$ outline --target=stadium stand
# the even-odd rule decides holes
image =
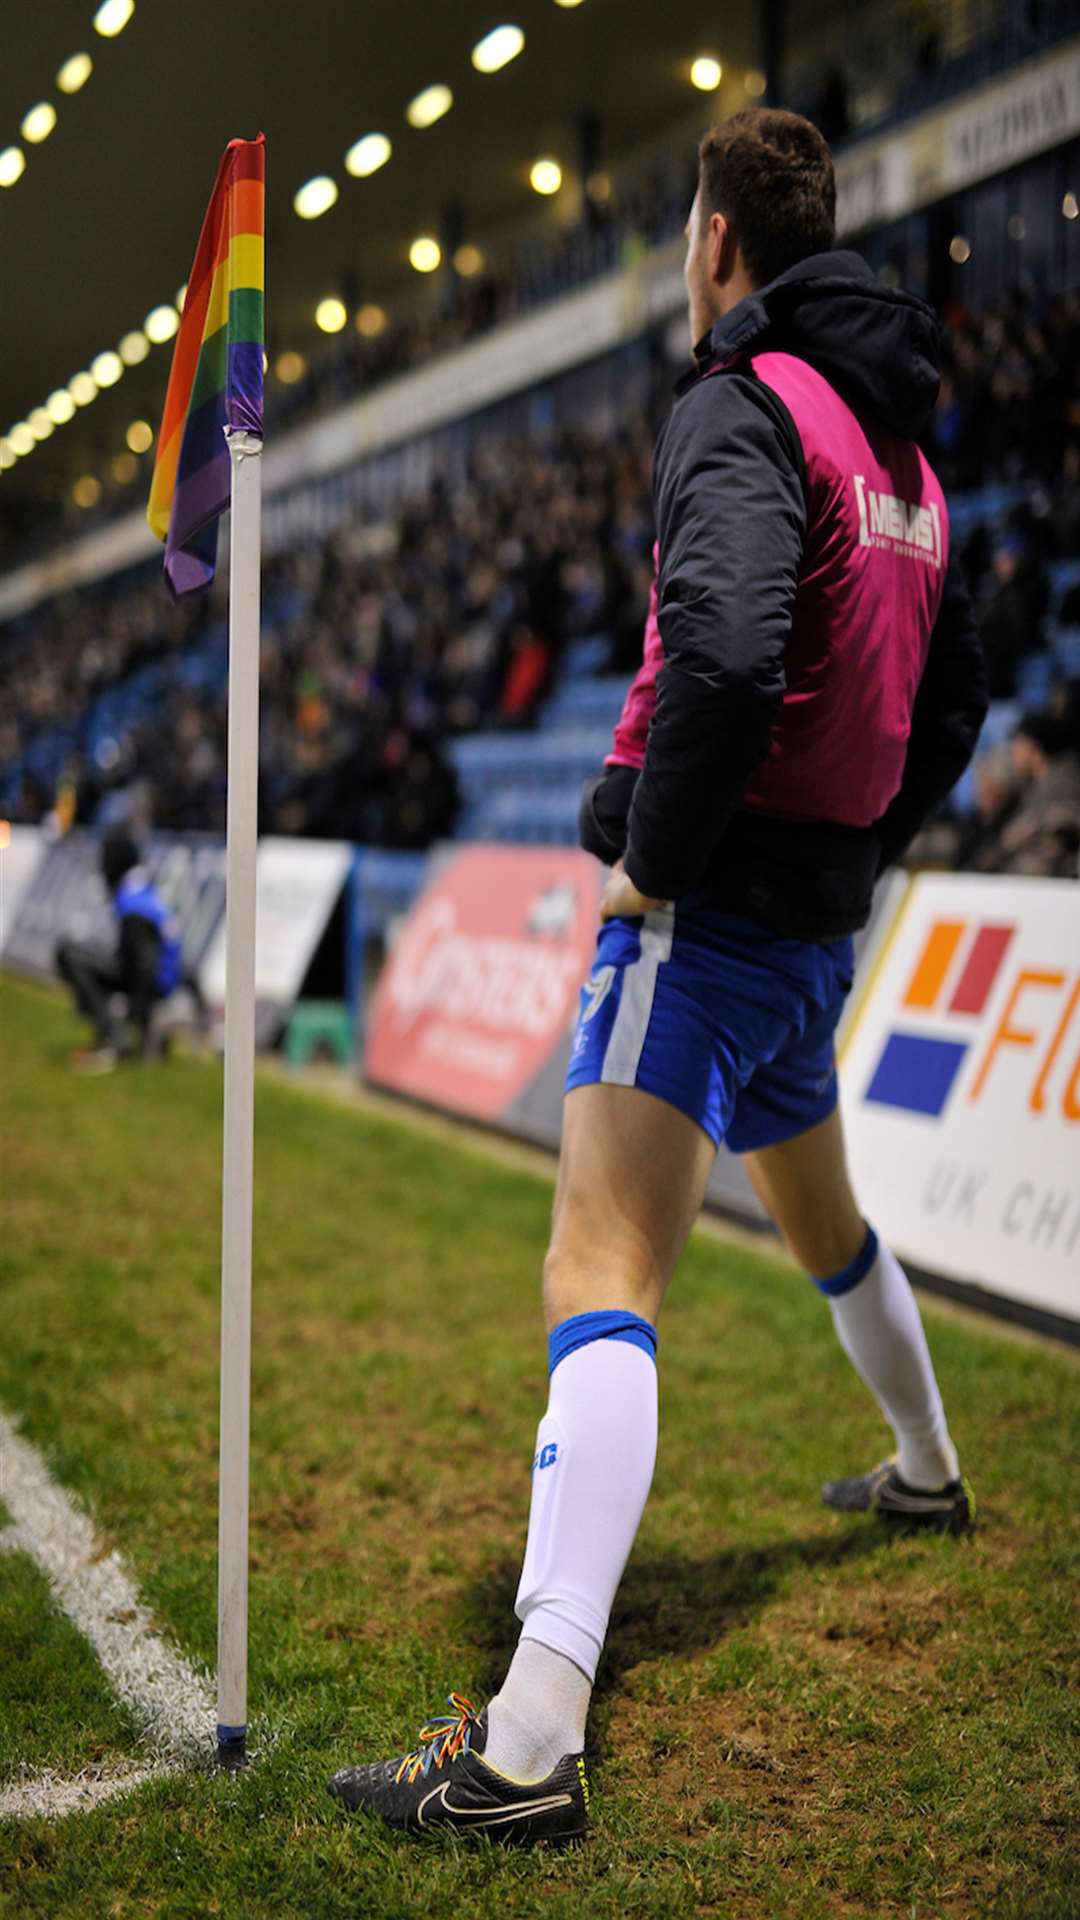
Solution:
[[[574,843],[580,784],[604,756],[642,633],[652,543],[647,464],[660,399],[650,419],[612,439],[581,427],[542,425],[530,440],[485,438],[473,451],[463,483],[441,476],[379,528],[348,523],[322,542],[307,540],[269,562],[266,573],[262,684],[262,825],[268,830],[349,838],[372,847],[421,848],[446,835],[502,841]],[[11,623],[0,640],[0,808],[14,819],[106,824],[120,816],[177,829],[223,826],[225,633],[212,609],[170,608],[156,577],[145,570]],[[1061,295],[1038,306],[1019,292],[979,315],[956,310],[930,451],[951,490],[952,538],[961,545],[988,657],[995,701],[986,744],[1005,738],[1022,710],[1055,700],[1072,713],[1068,686],[1080,672],[1080,299]],[[954,798],[958,814],[974,808],[976,773],[970,769]]]
[[[334,413],[359,392],[371,394],[403,373],[542,308],[674,241],[680,235],[693,186],[692,141],[682,129],[607,160],[598,192],[586,183],[579,214],[562,222],[557,232],[508,229],[485,248],[483,269],[468,279],[454,271],[441,289],[415,289],[388,313],[374,307],[373,331],[317,341],[293,361],[287,382],[271,373],[267,388],[267,423],[272,435]],[[865,12],[857,23],[819,23],[811,33],[794,28],[789,55],[789,102],[822,125],[841,163],[865,142],[991,82],[1018,62],[1052,50],[1076,30],[1076,12],[1071,0],[980,0],[978,7],[946,8],[929,5]],[[926,217],[921,213],[863,236],[871,263],[942,303],[949,294],[927,253]],[[101,502],[87,511],[68,504],[41,511],[19,540],[20,559],[48,550],[63,529],[82,532],[129,512],[142,480],[103,475]],[[949,211],[959,232],[985,219],[999,243],[998,285],[988,267],[987,234],[980,232],[976,267],[963,270],[979,302],[1003,290],[1002,263],[1014,271],[1003,210],[991,204],[1001,180],[953,197]],[[1027,255],[1053,253],[1048,237],[1061,197],[1052,153],[1011,171],[1014,200],[1025,207]],[[1046,286],[1056,277],[1040,259],[1033,284]]]
[[[580,219],[569,222],[559,236],[507,237],[476,279],[454,281],[438,309],[427,304],[391,323],[374,338],[357,337],[325,350],[292,387],[271,386],[271,423],[285,425],[339,404],[361,387],[368,391],[407,368],[553,300],[680,234],[695,181],[685,138],[662,141],[609,167],[604,199],[585,194]],[[1051,47],[1076,28],[1075,9],[1068,0],[1044,0],[1037,6],[1018,7],[1009,0],[985,0],[973,9],[915,8],[865,16],[854,33],[850,19],[794,41],[790,57],[792,106],[816,120],[839,153],[858,139],[881,132],[992,78],[1015,62]]]

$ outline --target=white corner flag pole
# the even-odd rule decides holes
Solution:
[[[253,1162],[255,884],[256,880],[262,440],[257,435],[235,430],[227,433],[232,471],[228,695],[226,931],[226,1000],[225,1004],[218,1592],[218,1759],[225,1766],[239,1766],[245,1759],[247,1725],[248,1549]]]

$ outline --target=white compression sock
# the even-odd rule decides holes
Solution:
[[[486,1758],[496,1769],[522,1781],[544,1778],[564,1754],[580,1752],[589,1700],[614,1596],[636,1534],[651,1483],[657,1442],[657,1385],[654,1328],[634,1314],[610,1311],[573,1317],[554,1331],[550,1340],[551,1372],[548,1409],[537,1430],[528,1539],[516,1606],[524,1631],[504,1686],[490,1704]]]
[[[489,1702],[489,1726],[485,1757],[491,1765],[514,1780],[529,1782],[544,1779],[565,1755],[581,1752],[592,1688],[590,1679],[567,1657],[523,1635],[519,1643],[500,1692]]]
[[[893,1254],[870,1231],[862,1253],[851,1266],[829,1280],[816,1282],[828,1296],[838,1337],[850,1360],[878,1402],[897,1439],[897,1469],[908,1485],[932,1490],[957,1477],[959,1470],[917,1305],[907,1277]]]

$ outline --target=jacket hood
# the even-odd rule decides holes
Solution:
[[[928,423],[940,385],[940,324],[932,309],[915,295],[882,285],[859,254],[842,249],[809,257],[745,299],[720,320],[694,352],[699,361],[767,351],[786,351],[807,360],[835,386],[856,410],[871,414],[904,439],[917,440]]]

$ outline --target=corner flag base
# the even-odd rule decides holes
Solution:
[[[219,1725],[217,1729],[217,1757],[219,1766],[227,1770],[237,1770],[247,1765],[246,1744],[247,1726],[235,1727]]]

